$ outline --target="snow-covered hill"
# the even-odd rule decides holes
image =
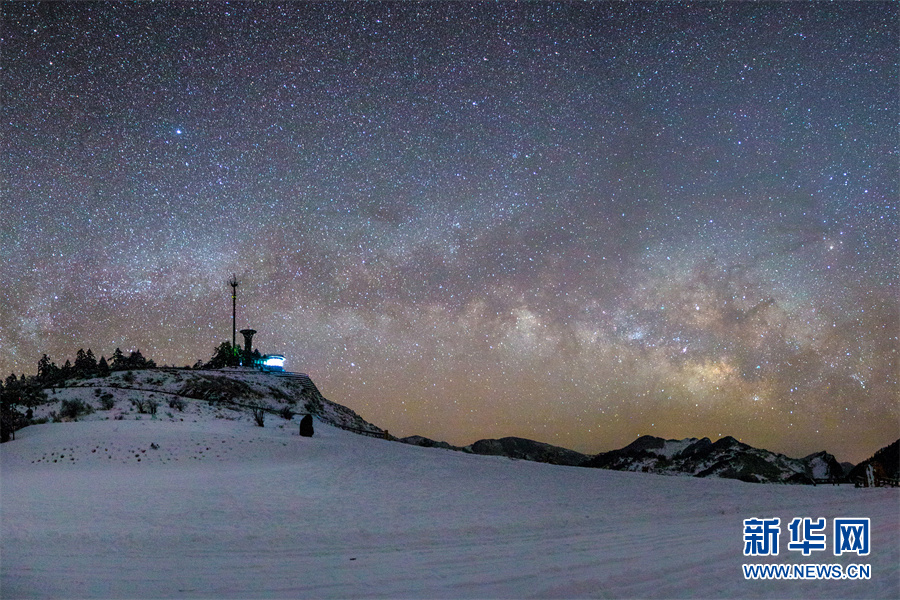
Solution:
[[[78,422],[47,423],[18,430],[16,440],[0,445],[0,541],[0,592],[3,598],[287,598],[306,597],[503,598],[516,597],[741,597],[894,598],[900,596],[900,490],[821,486],[759,486],[733,480],[666,477],[653,474],[567,467],[406,445],[344,431],[316,418],[314,437],[299,437],[295,421],[270,414],[261,429],[246,412],[190,399],[182,411],[161,404],[155,418],[138,412],[129,399],[136,391],[114,387],[115,407],[80,417]],[[870,517],[873,543],[870,556],[820,554],[807,557],[786,550],[786,526],[780,556],[752,560],[743,556],[742,521],[754,517],[780,517],[784,523],[802,517]],[[745,562],[871,564],[872,579],[856,581],[747,581],[740,570]],[[250,390],[291,390],[260,376],[245,380]],[[360,424],[338,408],[323,411],[327,418]],[[56,395],[95,397],[91,388],[67,388]],[[165,381],[175,393],[189,381]],[[136,373],[132,388],[145,376],[161,376]]]
[[[45,391],[48,401],[34,408],[34,419],[69,420],[138,420],[193,421],[201,417],[243,421],[254,421],[249,407],[258,406],[265,410],[268,419],[278,420],[278,415],[311,413],[324,422],[377,435],[384,433],[381,429],[363,419],[351,409],[325,399],[308,376],[294,373],[270,373],[249,369],[196,370],[163,368],[157,369],[118,371],[108,376],[85,379],[74,378]],[[75,416],[65,416],[65,404],[87,407]]]

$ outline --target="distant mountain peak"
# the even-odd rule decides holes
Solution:
[[[839,479],[843,477],[843,469],[829,453],[816,453],[802,459],[793,459],[786,456],[750,446],[731,436],[725,436],[714,442],[707,438],[686,438],[682,440],[666,440],[649,436],[642,436],[624,448],[599,454],[586,460],[584,466],[619,470],[702,477],[712,476],[738,479],[753,482],[811,483],[816,479]]]

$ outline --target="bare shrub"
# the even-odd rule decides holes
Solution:
[[[258,406],[253,406],[251,410],[255,421],[258,426],[264,427],[265,411],[262,407]]]
[[[108,393],[103,393],[99,398],[100,405],[103,410],[110,410],[115,406],[115,401],[112,394]]]
[[[60,407],[59,418],[63,419],[67,418],[74,419],[81,415],[88,414],[94,412],[93,408],[80,400],[76,399],[70,400],[63,400]]]

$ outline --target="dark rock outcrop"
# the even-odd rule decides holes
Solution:
[[[398,439],[399,442],[412,445],[424,447],[432,447],[453,450],[462,450],[462,447],[455,446],[443,441],[436,441],[422,436],[414,435]]]
[[[465,448],[475,454],[505,456],[511,458],[561,465],[574,466],[580,466],[587,460],[588,456],[574,451],[544,443],[517,437],[506,437],[499,439],[482,439]]]
[[[301,420],[299,426],[299,434],[304,437],[312,437],[314,434],[313,419],[311,415],[307,414]]]

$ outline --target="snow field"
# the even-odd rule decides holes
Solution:
[[[196,420],[91,421],[33,426],[17,432],[17,439],[0,447],[2,526],[0,594],[4,598],[289,598],[300,597],[507,598],[511,597],[694,598],[743,597],[900,598],[900,495],[897,490],[747,484],[731,480],[686,478],[557,466],[406,445],[356,435],[317,422],[314,438],[299,437],[296,424],[270,417],[264,428],[207,414]],[[819,552],[808,558],[786,550],[788,521],[795,517],[865,517],[872,518],[872,553],[868,558]],[[871,581],[746,581],[739,568],[745,562],[871,563]],[[767,559],[742,556],[742,519],[775,516],[782,518],[781,554]]]

